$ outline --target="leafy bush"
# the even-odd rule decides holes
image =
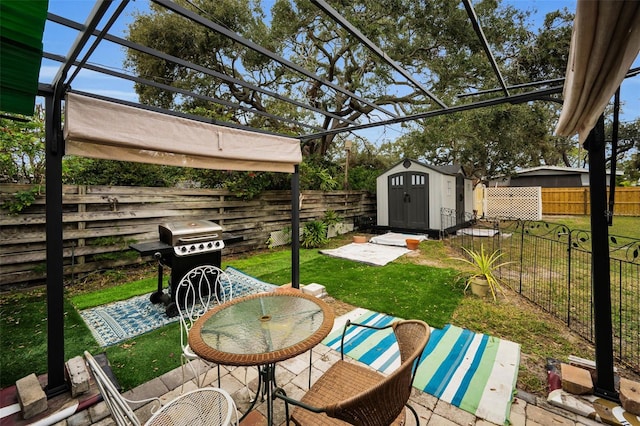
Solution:
[[[19,191],[13,194],[11,198],[7,200],[2,204],[2,208],[7,209],[11,215],[16,215],[21,212],[27,207],[33,204],[37,196],[41,195],[41,186],[37,185],[28,190],[23,191]]]
[[[327,210],[322,221],[328,225],[334,225],[338,223],[342,222],[342,217],[336,212],[332,210]]]
[[[106,185],[129,186],[162,187],[171,187],[188,176],[188,169],[179,167],[111,160],[85,158],[73,156],[63,159],[63,183],[75,185]]]
[[[338,174],[335,164],[315,158],[306,158],[300,165],[300,188],[310,190],[319,190],[328,191],[333,190],[339,187],[339,181],[335,178]]]
[[[327,233],[327,224],[322,221],[311,221],[305,223],[303,230],[301,245],[305,248],[314,248],[322,246],[328,242]]]
[[[377,178],[384,170],[375,169],[370,165],[358,165],[350,168],[348,178],[349,184],[349,188],[353,190],[365,190],[375,194],[376,191],[376,182]]]

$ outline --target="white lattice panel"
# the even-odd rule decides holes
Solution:
[[[525,220],[542,220],[542,206],[541,187],[492,187],[486,189],[485,194],[486,204],[485,217],[504,217],[515,218]]]
[[[289,228],[283,230],[271,232],[269,240],[268,239],[267,244],[270,248],[285,245],[291,244],[291,232]],[[302,226],[299,230],[299,237],[302,238],[303,230]]]

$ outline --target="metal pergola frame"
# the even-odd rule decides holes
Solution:
[[[279,55],[170,0],[151,0],[156,4],[248,48],[384,115],[386,119],[374,122],[358,123],[299,101],[205,67],[107,33],[130,2],[126,0],[118,1],[116,11],[107,14],[113,0],[98,0],[84,24],[50,13],[47,20],[79,31],[78,35],[65,58],[45,51],[43,57],[62,63],[51,84],[40,83],[38,93],[45,98],[46,112],[46,225],[48,332],[48,378],[47,395],[53,396],[67,390],[64,370],[63,289],[62,184],[62,158],[64,154],[64,140],[62,134],[62,104],[64,95],[82,68],[204,100],[231,108],[247,111],[310,130],[311,133],[298,135],[301,141],[313,140],[319,137],[413,121],[506,103],[513,104],[534,101],[548,101],[561,102],[559,95],[563,92],[563,79],[534,82],[508,87],[503,77],[470,0],[462,0],[466,13],[499,83],[499,88],[459,96],[501,94],[493,98],[461,105],[448,106],[412,77],[411,73],[398,64],[327,3],[323,0],[310,0],[316,7],[374,53],[396,72],[404,77],[431,100],[434,109],[418,114],[400,116],[374,103],[307,70]],[[344,127],[325,130],[319,127],[259,111],[225,100],[204,96],[185,90],[87,63],[91,54],[103,40],[175,63],[202,73],[288,103],[293,106],[340,121]],[[586,145],[589,151],[594,252],[593,274],[595,279],[609,282],[608,232],[604,212],[608,211],[604,165],[604,133],[598,125]],[[598,373],[597,391],[605,397],[616,398],[613,379],[613,350],[611,338],[611,320],[610,285],[594,287],[594,310],[596,314],[596,361]],[[299,175],[297,165],[291,183],[292,230],[299,228]],[[297,288],[299,284],[299,238],[292,238],[292,285]],[[164,113],[214,123],[211,119],[134,103],[127,104]],[[266,133],[263,129],[216,121],[215,124]],[[108,22],[99,31],[98,26],[105,18]],[[515,95],[510,92],[516,89],[525,91]],[[108,99],[115,102],[126,103],[113,99]]]

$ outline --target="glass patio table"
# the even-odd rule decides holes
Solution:
[[[258,394],[245,415],[250,412],[261,393],[267,399],[267,421],[271,426],[273,408],[272,393],[276,386],[275,375],[275,363],[292,358],[313,348],[327,336],[333,327],[334,317],[332,309],[321,299],[295,290],[255,294],[235,299],[210,310],[197,320],[189,333],[189,344],[193,351],[203,359],[223,365],[240,366],[259,366],[259,375]]]

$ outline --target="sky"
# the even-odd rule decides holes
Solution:
[[[72,84],[72,89],[94,93],[122,100],[137,101],[137,97],[133,89],[133,83],[95,72],[83,70]],[[566,7],[570,12],[575,12],[576,0],[502,0],[520,9],[533,11],[532,22],[533,26],[539,26],[548,12]],[[43,40],[45,52],[50,52],[66,56],[77,32],[47,21]],[[622,106],[621,121],[631,121],[640,117],[640,75],[625,80],[621,88]],[[49,12],[83,23],[94,5],[94,1],[84,0],[49,0]],[[90,61],[99,61],[100,66],[107,66],[121,72],[124,53],[120,47],[108,42],[102,42]],[[148,10],[147,0],[133,0],[128,6],[116,24],[109,32],[118,36],[122,36],[133,11],[137,9]],[[385,126],[383,129],[379,128],[361,134],[371,142],[378,144],[388,140],[393,140],[402,134],[400,127]],[[59,67],[59,62],[43,59],[39,82],[51,82]],[[640,67],[640,59],[637,58],[632,67]],[[263,4],[272,3],[272,0],[263,0]]]

